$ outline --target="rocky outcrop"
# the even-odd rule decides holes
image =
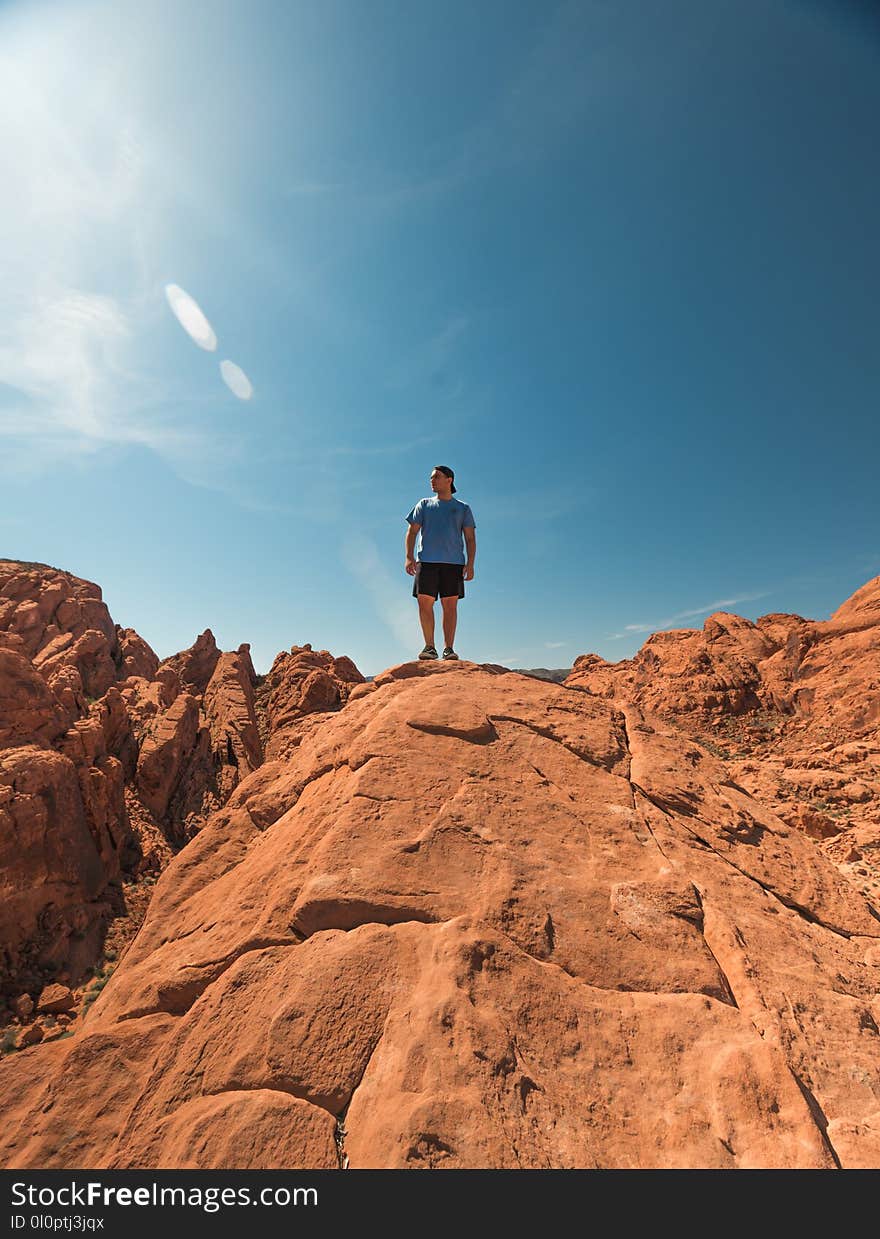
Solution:
[[[221,653],[210,629],[206,629],[196,640],[193,646],[163,661],[160,666],[174,672],[180,685],[185,689],[195,695],[200,696],[205,692],[220,658]]]
[[[257,680],[247,644],[223,654],[208,629],[189,648],[162,662],[136,631],[113,623],[97,585],[45,565],[0,561],[0,886],[5,900],[0,920],[0,1024],[12,1017],[29,1025],[43,986],[59,978],[77,987],[100,956],[106,932],[117,956],[136,930],[149,897],[151,879],[264,760],[256,697]],[[350,682],[362,680],[352,663],[323,653],[310,669],[330,668],[344,688],[322,698],[314,682],[298,691],[299,714],[340,707]],[[53,1030],[45,1027],[40,1037],[24,1029],[15,1045],[50,1039]],[[295,676],[288,679],[288,693],[293,695]]]
[[[158,657],[147,643],[133,628],[122,628],[116,624],[116,630],[119,647],[120,676],[124,677],[133,676],[144,678],[149,681],[155,678],[158,670],[159,662]]]
[[[266,756],[276,758],[284,755],[299,743],[300,725],[307,715],[337,710],[348,701],[352,694],[365,680],[353,662],[347,657],[335,657],[325,650],[313,651],[309,643],[278,654],[265,680],[261,693],[261,705],[265,716]]]
[[[223,803],[239,781],[261,765],[263,753],[255,709],[256,676],[246,643],[233,652],[207,651],[214,638],[208,633],[199,638],[193,648],[160,665],[153,682],[131,677],[124,691],[131,714],[136,718],[140,739],[136,784],[142,802],[175,840],[183,842],[199,830],[209,814]],[[209,664],[214,667],[202,693],[196,693]],[[190,688],[182,687],[181,674]]]
[[[1,560],[0,565],[0,628],[21,638],[24,653],[51,687],[55,675],[64,669],[73,672],[80,692],[94,699],[100,697],[116,679],[120,652],[115,628],[98,585],[44,565]]]
[[[133,730],[139,741],[143,739],[156,717],[166,712],[174,703],[181,691],[180,683],[176,673],[171,668],[161,667],[151,681],[139,676],[129,676],[119,686]]]
[[[46,683],[23,653],[0,646],[0,749],[34,741],[49,744],[67,729],[68,712],[52,693]]]
[[[98,955],[109,914],[118,906],[122,875],[136,864],[140,853],[128,820],[124,796],[125,770],[133,771],[135,750],[123,702],[112,683],[117,673],[115,630],[97,585],[44,566],[0,561],[0,848],[0,949],[0,1017],[3,999],[32,1002],[45,979],[56,973],[78,976]]]
[[[353,691],[343,711],[299,722],[298,743],[252,772],[162,875],[143,928],[75,1037],[19,1053],[0,1078],[2,1162],[6,1167],[793,1167],[876,1166],[880,1160],[880,1112],[875,1084],[880,1068],[880,918],[805,836],[748,796],[712,754],[637,710],[489,666],[412,663],[389,671]]]
[[[578,658],[565,684],[617,702],[630,701],[707,743],[728,763],[734,779],[788,822],[815,838],[864,896],[880,899],[880,577],[857,590],[827,621],[809,621],[795,615],[771,614],[752,622],[733,615],[717,614],[706,620],[703,629],[655,633],[633,659],[611,664],[592,654]]]
[[[98,953],[100,927],[110,908],[102,899],[112,876],[119,876],[119,863],[102,814],[90,819],[85,807],[77,768],[69,757],[53,750],[28,744],[0,751],[0,939],[3,945],[0,991],[7,995],[35,982],[37,971],[69,964],[75,971]],[[93,794],[108,801],[121,794],[121,782],[118,767],[94,768],[94,776],[105,784]]]
[[[216,766],[221,770],[220,791],[224,802],[239,781],[257,769],[264,759],[256,714],[255,689],[257,678],[251,661],[249,644],[242,644],[237,651],[221,654],[205,691],[203,707],[208,721],[212,752]]]
[[[157,715],[144,734],[139,752],[136,781],[141,800],[159,820],[165,817],[173,793],[179,786],[185,766],[193,760],[200,729],[199,724],[200,714],[198,700],[186,692],[181,692],[165,712]]]

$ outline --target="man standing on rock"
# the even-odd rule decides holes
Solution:
[[[419,656],[420,660],[436,660],[438,656],[434,643],[434,605],[438,595],[441,601],[444,642],[443,660],[454,660],[459,658],[454,649],[458,600],[464,597],[464,581],[473,580],[476,549],[475,522],[469,505],[453,498],[455,491],[453,470],[446,465],[435,466],[429,478],[434,497],[421,498],[405,518],[409,524],[405,545],[405,571],[415,577],[412,593],[419,603],[419,614],[425,645]],[[416,539],[420,534],[418,554],[414,555]]]

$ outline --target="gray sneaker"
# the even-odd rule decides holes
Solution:
[[[419,660],[435,660],[439,657],[436,648],[432,645],[425,645],[422,651],[419,655]]]
[[[442,656],[442,660],[458,660],[459,657],[452,647],[445,647]]]

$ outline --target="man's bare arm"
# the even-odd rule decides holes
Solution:
[[[467,555],[467,560],[464,571],[464,580],[472,580],[474,576],[474,564],[476,552],[476,541],[475,528],[466,526],[463,530],[466,545]]]
[[[415,569],[414,551],[416,539],[421,526],[417,524],[410,524],[406,535],[405,546],[405,569],[408,575],[415,575],[416,567]]]

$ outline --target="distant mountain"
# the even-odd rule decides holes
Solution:
[[[564,682],[571,673],[571,667],[560,669],[534,668],[530,669],[514,668],[518,673],[531,676],[539,679],[560,684]]]

